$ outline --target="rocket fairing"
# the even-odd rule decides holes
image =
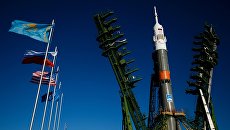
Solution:
[[[164,35],[164,31],[163,26],[158,23],[158,16],[156,11],[156,7],[154,5],[155,18],[156,24],[154,26],[154,33],[153,40],[155,43],[156,50],[162,49],[167,50],[166,45],[167,40],[165,36]]]
[[[158,19],[157,13],[156,11],[156,7],[154,7],[155,15],[155,20],[156,22],[153,29],[154,31],[153,42],[154,40],[155,46],[155,52],[153,53],[155,69],[158,70],[154,73],[157,73],[158,77],[159,87],[159,93],[160,97],[159,102],[160,108],[167,112],[172,112],[172,114],[175,110],[174,101],[173,97],[171,84],[169,67],[168,63],[168,59],[166,43],[166,38],[164,34],[164,30],[162,25],[159,24]],[[172,116],[167,119],[167,130],[176,130],[178,126],[177,125],[175,118]]]

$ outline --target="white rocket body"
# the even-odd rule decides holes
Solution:
[[[164,34],[164,31],[163,26],[158,23],[158,18],[156,10],[156,7],[154,7],[155,12],[155,16],[156,24],[155,23],[153,30],[154,28],[154,33],[153,40],[155,44],[155,49],[157,50],[162,49],[167,50],[166,44],[167,40]]]

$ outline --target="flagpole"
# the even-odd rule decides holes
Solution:
[[[59,130],[60,118],[62,107],[63,94],[63,92],[61,96],[60,107],[58,120],[58,123],[57,130]]]
[[[49,95],[51,83],[53,72],[54,67],[52,67],[50,76],[48,88],[47,93],[46,99],[45,106],[43,114],[42,125],[41,126],[41,130],[43,130],[45,117],[46,115],[46,110],[48,102]],[[53,63],[55,66],[55,64],[57,53],[57,47],[55,47],[55,52],[56,54],[54,56]],[[58,73],[57,75],[56,73],[56,79],[57,77]],[[54,88],[56,86],[55,84]]]
[[[55,113],[54,119],[53,130],[55,130],[56,122],[57,113],[58,107],[58,102],[57,100]],[[61,86],[61,82],[60,81],[59,89],[60,91]]]
[[[56,119],[58,107],[58,103],[59,103],[57,100],[56,107],[55,116],[54,121],[53,130],[55,130],[56,123]]]
[[[50,130],[50,126],[52,117],[53,106],[54,102],[54,97],[56,93],[56,85],[54,89],[53,97],[52,100],[53,98],[51,107],[50,111],[50,115],[49,119],[48,130]],[[61,86],[61,81],[59,84],[59,90]],[[57,71],[59,72],[59,66]],[[56,79],[57,79],[57,75],[56,74]],[[57,81],[57,80],[56,80],[56,81]]]
[[[28,130],[32,130],[34,119],[35,114],[38,100],[39,95],[42,81],[43,73],[44,73],[45,65],[47,57],[48,52],[51,39],[53,31],[53,27],[52,27],[50,33],[49,37],[49,41],[48,41],[46,49],[45,58],[43,63],[41,76],[40,79],[38,88],[35,102],[32,116],[30,124],[30,129]],[[54,20],[52,20],[52,26],[55,26],[54,25]]]

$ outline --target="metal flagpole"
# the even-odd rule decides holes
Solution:
[[[49,121],[48,130],[50,130],[50,126],[52,117],[54,102],[54,97],[56,93],[56,85],[54,88],[53,98],[51,107],[50,112],[50,116]],[[61,81],[59,84],[59,90],[61,87]],[[59,68],[58,66],[57,72],[59,72]],[[56,75],[56,79],[59,78],[57,76],[59,75]],[[56,80],[56,81],[57,81],[58,80]]]
[[[55,130],[56,120],[57,112],[58,108],[58,104],[59,102],[57,100],[56,107],[55,116],[54,121],[53,130]]]
[[[57,100],[56,106],[55,115],[54,119],[53,130],[55,130],[56,124],[56,119],[57,115],[58,105],[59,102]],[[60,91],[61,85],[61,81],[60,84],[59,89]]]
[[[62,107],[63,94],[63,92],[61,96],[60,107],[59,112],[58,123],[57,130],[59,130],[60,118]]]
[[[51,84],[50,86],[52,79],[53,71],[54,67],[52,67],[50,76],[48,88],[47,93],[46,99],[45,106],[43,114],[42,125],[41,126],[41,130],[43,130],[46,113],[46,110],[48,102],[50,89]],[[57,54],[58,50],[57,52],[57,47],[55,47],[55,53],[53,61],[54,66],[55,64]],[[58,73],[57,75],[56,73],[56,79],[57,77]],[[55,82],[56,84],[57,79],[54,80],[56,80]],[[56,86],[55,84],[54,88]],[[53,98],[52,100],[54,100]]]
[[[39,95],[42,81],[43,73],[44,73],[45,65],[46,61],[49,48],[49,44],[50,44],[53,31],[53,27],[52,27],[50,33],[49,37],[49,41],[48,41],[46,50],[45,57],[43,64],[42,71],[40,79],[38,88],[35,102],[32,116],[30,124],[30,126],[29,130],[32,130],[34,119],[35,114],[38,100]],[[52,26],[55,26],[54,25],[54,20],[52,20]]]

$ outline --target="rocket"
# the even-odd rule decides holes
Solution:
[[[154,31],[153,41],[155,45],[154,55],[153,53],[155,72],[158,79],[157,80],[159,87],[159,109],[165,113],[170,113],[169,115],[174,113],[175,111],[174,101],[173,96],[171,84],[170,73],[168,61],[167,49],[166,44],[167,40],[165,34],[164,36],[164,31],[163,27],[158,21],[158,17],[156,9],[156,7],[154,7],[155,16],[155,20],[156,22],[153,29]],[[173,116],[169,116],[169,118],[167,118],[167,130],[177,130],[179,126],[177,125],[176,120]]]

